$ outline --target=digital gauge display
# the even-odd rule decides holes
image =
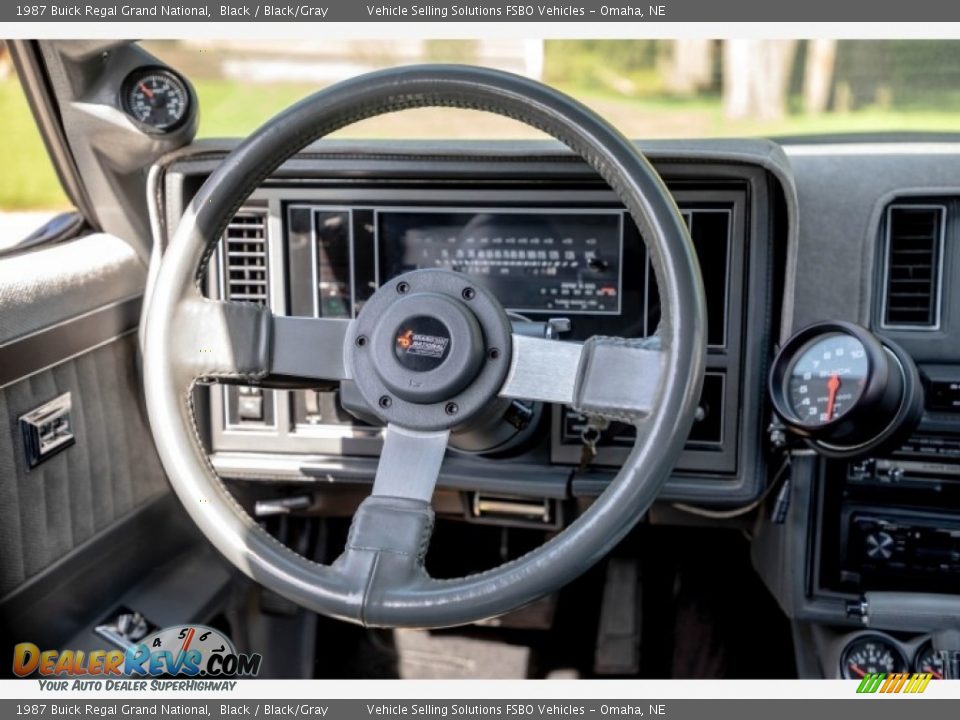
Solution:
[[[621,309],[623,212],[619,211],[567,212],[553,208],[512,212],[379,210],[376,224],[379,274],[381,279],[418,269],[433,268],[460,272],[474,277],[495,295],[506,309],[514,311],[607,314],[619,314]]]

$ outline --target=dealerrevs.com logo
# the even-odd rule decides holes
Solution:
[[[59,650],[41,650],[37,645],[27,642],[14,646],[13,671],[17,677],[110,677],[143,678],[166,677],[208,678],[227,677],[254,677],[259,673],[262,655],[238,653],[229,639],[216,629],[198,625],[171,626],[153,633],[124,650],[117,649],[88,651],[67,649]]]

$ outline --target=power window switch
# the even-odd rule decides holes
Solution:
[[[19,417],[19,421],[24,442],[25,454],[29,468],[33,468],[62,450],[74,444],[75,438],[71,424],[71,415],[72,405],[71,394],[68,392]]]

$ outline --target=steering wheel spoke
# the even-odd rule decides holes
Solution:
[[[516,335],[512,335],[512,356],[507,378],[499,393],[501,397],[565,404],[573,403],[578,371],[583,353],[583,345],[579,343]]]
[[[259,305],[211,300],[199,297],[190,297],[179,304],[172,338],[172,355],[182,376],[190,380],[250,381],[265,384],[305,385],[321,381],[339,381],[348,377],[344,360],[344,344],[350,325],[350,320],[277,316]]]
[[[633,339],[597,336],[589,339],[584,345],[579,368],[574,400],[571,406],[576,411],[636,424],[648,417],[654,411],[665,377],[667,359],[658,336]]]
[[[235,303],[210,300],[197,296],[192,296],[180,301],[172,325],[169,351],[171,359],[183,379],[258,380],[268,372],[271,334],[271,313],[266,309],[250,303]]]
[[[344,352],[351,321],[342,319],[274,316],[272,318],[272,338],[269,373],[268,378],[285,381],[290,384],[307,384],[317,380],[338,381],[350,378],[344,359]]]
[[[384,441],[372,491],[373,496],[407,498],[427,502],[431,499],[445,453],[449,437],[449,430],[424,432],[407,429],[390,423],[384,434]]]
[[[388,424],[372,494],[361,503],[354,516],[344,552],[334,565],[344,576],[362,584],[366,605],[378,606],[380,597],[398,587],[412,587],[428,580],[424,562],[434,525],[434,514],[430,503],[447,445],[450,431],[423,432]]]
[[[594,336],[583,344],[514,335],[510,372],[499,394],[503,397],[566,404],[581,412],[635,423],[650,415],[662,383],[666,359],[658,337],[631,339]]]

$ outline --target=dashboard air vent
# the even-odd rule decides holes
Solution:
[[[241,211],[229,223],[223,235],[223,286],[225,299],[240,302],[252,302],[262,305],[267,305],[269,296],[267,258],[266,223],[266,213],[258,211]]]
[[[882,326],[890,328],[933,328],[939,325],[939,297],[940,269],[946,210],[944,206],[921,205],[899,205],[890,207],[888,217],[888,231],[886,252],[885,301]]]

